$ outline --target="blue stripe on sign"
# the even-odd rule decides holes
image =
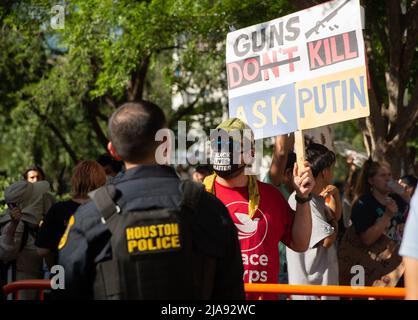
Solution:
[[[230,117],[237,117],[243,120],[253,129],[256,139],[289,133],[297,130],[297,117],[295,91],[295,84],[291,84],[285,86],[258,92],[233,98],[229,100],[229,113]]]

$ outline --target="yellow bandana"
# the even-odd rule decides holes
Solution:
[[[250,218],[253,219],[254,216],[258,208],[260,200],[259,190],[258,189],[257,180],[255,176],[247,176],[249,177],[248,186],[249,198],[248,213]],[[215,194],[214,186],[217,175],[215,173],[205,178],[203,183],[205,186],[206,191]]]

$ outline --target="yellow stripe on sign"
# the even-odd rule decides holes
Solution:
[[[69,232],[71,228],[74,224],[75,220],[74,215],[72,215],[69,220],[67,227],[63,235],[60,240],[58,247],[59,250],[61,250],[65,245],[67,241]]]
[[[367,76],[365,67],[360,67],[337,73],[296,83],[296,98],[299,129],[309,129],[335,123],[368,116],[370,115],[367,88]]]

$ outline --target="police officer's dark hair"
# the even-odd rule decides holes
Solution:
[[[306,150],[306,159],[310,164],[311,169],[314,177],[318,176],[320,172],[330,167],[336,162],[336,158],[335,154],[323,145],[311,142],[307,145]]]
[[[28,173],[31,171],[36,171],[41,175],[40,180],[44,180],[45,178],[45,174],[41,167],[37,165],[32,165],[27,168],[22,175],[23,179],[26,180],[27,180],[28,176]]]
[[[155,140],[155,136],[158,130],[166,127],[166,118],[161,108],[149,101],[142,100],[137,102],[129,102],[124,104],[117,109],[110,118],[108,127],[111,141],[116,151],[122,159],[129,162],[136,163],[148,157],[156,148],[160,142]]]

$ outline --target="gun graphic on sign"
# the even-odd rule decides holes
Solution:
[[[334,10],[331,13],[321,20],[316,22],[315,26],[307,31],[305,34],[306,39],[308,39],[314,32],[317,34],[318,34],[320,26],[325,28],[325,23],[328,22],[337,15],[338,11],[350,1],[351,0],[346,0],[346,1]]]

